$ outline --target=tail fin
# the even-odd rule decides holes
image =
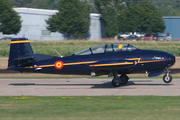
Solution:
[[[26,38],[14,38],[12,39],[11,40],[10,51],[9,55],[8,68],[9,69],[16,67],[24,66],[29,64],[32,63],[34,57],[33,54],[34,54],[28,39]]]

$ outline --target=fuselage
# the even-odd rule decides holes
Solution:
[[[70,74],[85,75],[89,75],[93,72],[98,72],[101,74],[106,74],[111,71],[115,70],[120,74],[138,73],[145,72],[150,72],[155,71],[162,70],[173,65],[175,62],[175,56],[169,53],[163,51],[153,50],[144,50],[139,49],[131,51],[110,52],[96,54],[82,55],[76,55],[74,54],[70,56],[63,57],[59,57],[43,55],[35,54],[35,58],[33,64],[28,68],[32,68],[30,69],[25,69],[32,72],[52,73],[57,74]],[[134,65],[131,67],[118,69],[118,67],[114,68],[109,67],[108,71],[103,69],[104,68],[98,69],[99,70],[89,67],[88,65],[93,63],[107,61],[119,61],[121,60],[125,60],[134,62]],[[63,65],[62,69],[56,69],[55,66],[56,61],[62,61]]]

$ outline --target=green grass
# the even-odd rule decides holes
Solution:
[[[120,120],[118,119],[127,120],[179,120],[180,114],[179,115],[180,107],[180,96],[175,97],[149,96],[107,96],[91,97],[93,96],[87,97],[83,96],[79,97],[42,97],[24,96],[14,97],[0,97],[0,119],[6,120]]]
[[[81,50],[94,46],[105,44],[116,43],[129,43],[141,49],[149,49],[160,50],[164,51],[169,52],[177,56],[180,56],[180,42],[176,41],[170,42],[155,42],[137,41],[136,42],[130,41],[89,41],[71,40],[67,40],[65,41],[30,41],[32,47],[34,52],[40,54],[44,54],[49,55],[60,56],[53,50],[55,49],[64,56],[70,55]],[[6,58],[9,54],[10,41],[0,41],[0,56],[6,56]]]

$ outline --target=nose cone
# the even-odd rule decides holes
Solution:
[[[168,57],[169,61],[167,65],[167,67],[173,66],[174,65],[176,60],[175,61],[175,56],[172,54],[168,53]]]

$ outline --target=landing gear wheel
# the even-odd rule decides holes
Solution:
[[[125,75],[122,75],[118,78],[120,78],[122,82],[121,83],[122,85],[126,85],[128,83],[129,77]]]
[[[121,85],[121,79],[118,77],[117,77],[113,79],[111,83],[114,87],[120,87]]]
[[[165,74],[163,77],[163,81],[166,83],[170,83],[172,80],[172,76],[169,74]]]

